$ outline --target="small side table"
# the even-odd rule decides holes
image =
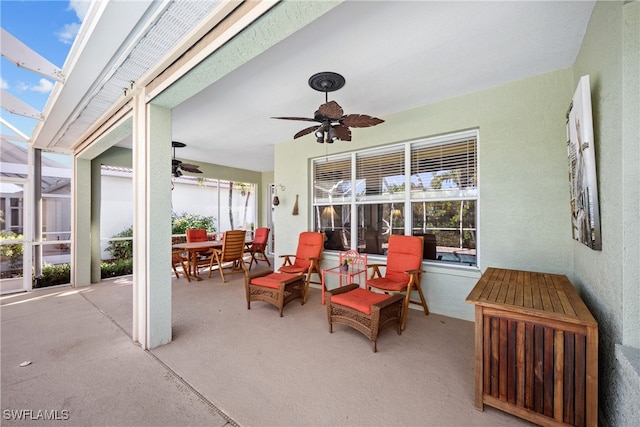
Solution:
[[[339,286],[347,285],[355,283],[353,278],[358,278],[357,283],[362,287],[364,287],[366,276],[366,266],[358,264],[353,264],[348,266],[347,271],[341,271],[341,266],[337,266],[322,270],[322,304],[326,304],[325,303],[326,275],[331,275],[338,276],[339,280]],[[360,275],[364,275],[364,280],[360,280]]]

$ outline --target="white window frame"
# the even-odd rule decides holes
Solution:
[[[476,129],[434,137],[410,141],[330,156],[324,156],[312,159],[312,167],[311,190],[312,197],[311,222],[315,230],[319,229],[316,214],[319,206],[327,206],[350,205],[351,209],[351,242],[351,249],[357,249],[358,235],[358,209],[361,205],[387,203],[404,203],[404,233],[412,236],[413,228],[412,203],[423,202],[437,202],[466,200],[475,202],[475,229],[476,243],[475,260],[474,264],[449,262],[436,260],[425,260],[425,262],[434,263],[438,265],[479,268],[480,264],[480,246],[478,241],[480,185],[479,180],[479,144],[480,134]],[[454,191],[449,194],[445,191],[439,192],[425,192],[423,197],[412,197],[411,186],[411,158],[412,148],[419,147],[438,147],[475,138],[475,188]],[[358,181],[356,177],[356,166],[358,157],[392,152],[404,149],[404,194],[393,193],[386,198],[376,194],[373,198],[359,197],[357,193]],[[356,196],[334,200],[329,197],[317,197],[315,181],[317,165],[333,161],[343,161],[349,158],[351,167],[349,178],[351,185],[350,194]]]

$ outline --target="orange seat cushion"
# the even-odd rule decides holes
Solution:
[[[357,288],[353,290],[345,293],[331,296],[331,303],[340,305],[351,308],[366,314],[371,314],[371,307],[372,305],[383,301],[391,297],[390,295],[377,293],[360,288]]]
[[[266,287],[277,289],[281,283],[293,279],[302,277],[300,275],[292,274],[272,273],[265,276],[258,277],[251,279],[251,284]]]
[[[410,276],[403,274],[406,280],[402,282],[390,279],[386,277],[380,278],[370,279],[366,281],[367,286],[372,286],[372,287],[386,291],[398,292],[406,290],[407,286],[409,282]]]
[[[278,270],[284,273],[288,274],[301,273],[306,273],[308,269],[308,264],[306,267],[302,267],[294,265],[289,265],[291,266],[283,266]]]

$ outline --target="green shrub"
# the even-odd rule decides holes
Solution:
[[[109,240],[109,246],[105,249],[111,254],[112,258],[117,260],[128,259],[133,257],[133,242],[130,238],[129,240]],[[132,226],[111,237],[133,237],[133,228]]]
[[[101,279],[115,277],[132,274],[133,272],[133,259],[132,258],[128,259],[122,259],[110,261],[101,261]]]
[[[57,264],[55,265],[44,263],[42,267],[42,275],[38,279],[34,281],[34,288],[39,288],[70,283],[70,264]]]
[[[9,268],[12,269],[21,268],[22,264],[23,248],[22,242],[18,243],[0,245],[0,261],[9,261]],[[12,232],[0,231],[0,240],[23,240],[23,235]]]
[[[206,229],[208,233],[217,231],[215,225],[216,219],[211,216],[204,216],[196,214],[189,214],[185,212],[178,214],[174,212],[172,214],[172,234],[185,234],[187,229],[196,228]]]
[[[42,268],[42,275],[34,281],[33,288],[42,288],[57,285],[70,283],[70,265],[65,263],[54,265],[45,263]],[[101,279],[133,274],[133,259],[124,260],[101,261]]]

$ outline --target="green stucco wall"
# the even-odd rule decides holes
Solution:
[[[640,241],[640,154],[639,148],[640,104],[640,2],[611,2],[599,1],[596,5],[573,70],[574,84],[583,75],[590,75],[602,237],[602,251],[595,251],[572,241],[571,250],[574,266],[571,277],[599,324],[599,371],[600,409],[606,423],[612,426],[631,426],[640,423],[640,305],[640,259],[638,246]]]
[[[295,194],[310,195],[310,159],[329,154],[407,141],[474,128],[479,129],[479,174],[480,196],[478,218],[479,269],[447,267],[435,264],[426,264],[422,285],[432,312],[473,321],[473,307],[465,303],[466,297],[483,271],[490,266],[568,274],[573,270],[570,248],[570,220],[568,191],[565,116],[573,91],[573,76],[570,69],[555,72],[383,117],[386,122],[372,129],[354,129],[352,143],[339,142],[327,147],[309,138],[276,145],[275,168],[275,181],[286,186],[276,218],[276,228],[285,222],[287,229],[299,232],[311,226],[309,216],[310,201],[302,197],[299,216],[293,218],[290,214]],[[276,255],[296,249],[297,232],[277,236]],[[336,263],[327,256],[325,264]]]

